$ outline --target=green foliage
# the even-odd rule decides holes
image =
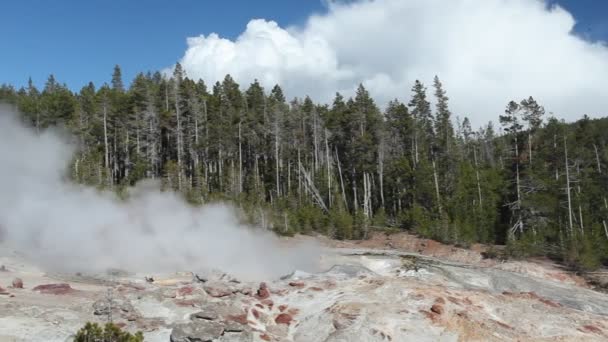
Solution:
[[[345,211],[336,210],[332,210],[329,215],[329,222],[331,226],[334,233],[333,237],[340,240],[345,240],[353,238],[353,217]]]
[[[498,118],[505,132],[499,136],[491,122],[475,132],[467,117],[454,125],[447,92],[437,76],[433,81],[432,101],[423,82],[415,81],[408,101],[392,100],[383,112],[362,84],[351,99],[337,93],[331,105],[316,104],[310,97],[288,101],[279,85],[266,90],[259,81],[241,86],[229,75],[215,85],[189,79],[179,63],[168,79],[159,73],[138,74],[132,82],[124,82],[119,65],[109,75],[109,82],[98,88],[91,82],[75,94],[51,75],[40,91],[31,82],[20,90],[8,85],[0,85],[0,101],[15,105],[22,111],[22,121],[40,133],[48,126],[65,126],[79,148],[65,174],[78,183],[114,192],[121,198],[128,196],[129,187],[144,179],[159,179],[163,190],[179,192],[191,205],[228,201],[243,210],[243,221],[285,235],[323,233],[338,239],[363,239],[372,231],[388,226],[445,242],[468,246],[473,243],[507,244],[505,254],[517,257],[536,255],[559,259],[575,268],[592,269],[608,262],[608,119],[584,118],[570,125],[551,117],[544,121],[545,109],[531,97],[508,103],[504,114]]]
[[[144,341],[143,335],[140,331],[133,335],[128,332],[123,331],[117,326],[111,323],[108,323],[104,326],[100,326],[96,323],[87,322],[85,326],[78,331],[74,339],[75,342],[140,342]]]

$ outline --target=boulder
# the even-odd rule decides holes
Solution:
[[[114,298],[111,303],[112,313],[119,315],[126,319],[130,321],[136,320],[139,316],[135,309],[127,299]],[[99,316],[105,316],[109,315],[110,311],[110,301],[106,298],[95,301],[93,304],[93,314]]]
[[[281,324],[290,325],[293,319],[291,315],[286,313],[280,313],[275,319],[275,323],[277,324]]]
[[[0,287],[0,295],[9,295],[9,292],[4,289],[5,288]]]
[[[213,341],[220,338],[224,333],[225,328],[223,324],[215,321],[202,320],[194,322],[186,323],[175,325],[170,336],[170,341],[173,342]]]
[[[225,297],[231,295],[236,291],[233,287],[226,283],[220,282],[214,282],[208,281],[203,287],[204,291],[212,297],[218,298]]]
[[[12,282],[12,287],[16,289],[23,289],[24,287],[23,280],[20,278],[15,278]]]
[[[257,291],[256,296],[259,299],[265,299],[269,297],[270,296],[270,292],[265,282],[261,282],[259,288]]]

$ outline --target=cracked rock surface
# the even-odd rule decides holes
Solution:
[[[267,279],[262,283],[242,282],[221,273],[200,275],[188,272],[148,275],[115,271],[110,275],[49,275],[6,248],[0,248],[0,265],[6,265],[0,276],[0,341],[69,341],[71,335],[88,321],[103,323],[109,319],[129,331],[143,331],[146,341],[190,342],[195,341],[319,341],[323,342],[356,341],[608,341],[608,296],[592,290],[576,277],[547,262],[511,261],[504,263],[489,262],[476,257],[473,251],[455,251],[455,258],[446,257],[440,246],[425,242],[436,254],[404,248],[410,245],[420,249],[421,243],[394,240],[391,249],[372,245],[373,239],[360,244],[334,243],[320,259],[323,272],[308,273],[297,270],[279,279]],[[12,286],[14,278],[20,278],[22,286]],[[153,276],[154,282],[146,282],[146,276]]]

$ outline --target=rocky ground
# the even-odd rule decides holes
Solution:
[[[590,289],[582,278],[573,275],[547,261],[527,262],[516,261],[498,262],[481,258],[482,247],[464,250],[401,234],[389,237],[379,234],[364,242],[337,242],[320,239],[328,248],[319,261],[326,271],[313,274],[297,271],[280,279],[270,279],[262,283],[241,282],[221,273],[196,274],[188,273],[145,275],[113,270],[103,274],[48,274],[29,263],[21,256],[5,247],[0,249],[0,341],[69,341],[71,335],[88,321],[104,322],[110,320],[131,331],[143,330],[146,341],[190,342],[195,341],[523,341],[608,341],[608,296]]]

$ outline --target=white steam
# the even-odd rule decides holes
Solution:
[[[177,195],[160,191],[148,184],[138,185],[127,201],[119,201],[113,193],[105,192],[70,183],[65,177],[73,149],[60,135],[50,131],[38,135],[21,125],[7,108],[0,108],[0,240],[30,257],[48,269],[60,271],[101,271],[111,267],[143,272],[171,272],[183,270],[199,271],[217,269],[242,279],[255,280],[279,276],[297,269],[310,269],[315,267],[319,250],[316,246],[304,245],[284,247],[275,235],[265,230],[246,227],[239,224],[235,210],[223,205],[206,206],[202,208],[189,206]]]

